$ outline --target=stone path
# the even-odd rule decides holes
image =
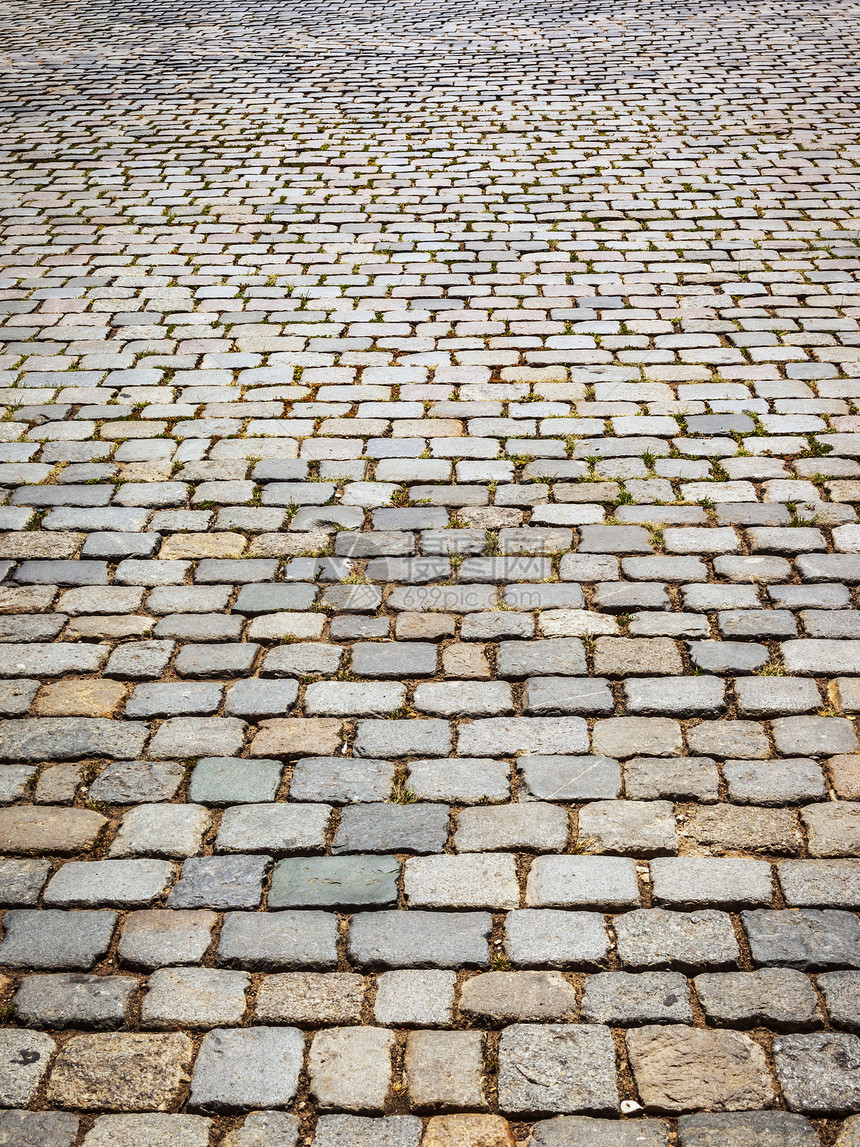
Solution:
[[[4,6],[0,196],[5,225],[0,274],[0,712],[0,1145],[18,1147],[853,1147],[860,1145],[860,697],[860,300],[858,296],[858,4],[825,0],[446,3],[36,0]]]

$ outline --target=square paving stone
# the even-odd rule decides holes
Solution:
[[[60,1029],[67,1027],[112,1028],[123,1026],[127,1020],[132,998],[138,987],[136,978],[125,976],[100,976],[77,973],[61,973],[53,975],[27,975],[21,982],[13,1000],[17,1021],[27,1026]]]
[[[712,850],[737,850],[783,854],[799,853],[802,843],[796,817],[792,810],[784,809],[760,808],[749,806],[740,808],[725,804],[720,804],[707,808],[693,808],[685,817],[684,832],[700,845]]]
[[[246,1006],[245,993],[250,984],[250,976],[245,972],[219,970],[208,968],[164,968],[154,972],[150,977],[147,991],[141,1003],[141,1023],[143,1027],[169,1030],[173,1028],[209,1028],[220,1024],[231,1025],[241,1022]]]
[[[711,1022],[721,1026],[746,1026],[750,1024],[769,1026],[782,1030],[795,1030],[819,1025],[822,1019],[816,996],[810,980],[798,970],[787,968],[766,968],[751,972],[702,974],[694,979],[694,986],[707,1016]]]
[[[705,721],[687,731],[687,742],[691,754],[723,758],[763,759],[770,756],[770,749],[764,728],[759,722],[741,721]]]
[[[709,1031],[682,1025],[658,1026],[633,1029],[626,1034],[627,1048],[636,1085],[646,1110],[671,1113],[704,1107],[714,1110],[741,1110],[771,1105],[774,1097],[774,1087],[763,1051],[749,1036],[739,1032]]]
[[[149,745],[149,753],[154,759],[184,758],[192,756],[233,755],[241,751],[246,726],[244,721],[234,717],[175,717],[164,720]]]
[[[431,1117],[428,1121],[425,1135],[422,1141],[422,1147],[456,1147],[482,1145],[486,1147],[514,1147],[514,1141],[509,1122],[501,1116],[476,1114],[452,1114]]]
[[[70,1147],[77,1136],[79,1123],[78,1118],[70,1113],[50,1111],[33,1112],[24,1110],[0,1110],[0,1147]]]
[[[221,702],[222,686],[213,684],[195,684],[180,682],[172,682],[168,684],[143,684],[136,687],[127,703],[125,711],[126,716],[147,718],[180,714],[207,715],[215,713]]]
[[[349,957],[357,967],[366,969],[393,968],[459,968],[463,966],[485,966],[489,961],[488,938],[492,928],[492,918],[489,912],[463,912],[382,911],[362,913],[356,916],[351,924],[348,948]]]
[[[43,899],[45,904],[73,907],[94,907],[106,905],[131,908],[143,906],[160,897],[168,889],[175,875],[175,866],[167,861],[151,859],[127,860],[71,861],[62,866],[51,879],[45,891]]]
[[[304,1056],[304,1041],[301,1032],[296,1028],[253,1027],[236,1030],[216,1029],[206,1035],[200,1048],[192,1077],[189,1103],[195,1108],[218,1110],[289,1106],[294,1100]]]
[[[310,911],[283,911],[270,913],[232,912],[226,914],[218,943],[216,962],[223,966],[269,971],[285,969],[331,969],[337,965],[338,921],[333,913]]]
[[[641,715],[655,715],[670,714],[684,718],[698,716],[717,716],[725,710],[726,704],[725,697],[726,683],[718,677],[699,676],[668,680],[663,677],[628,678],[624,683],[627,713]]]
[[[48,877],[51,866],[48,860],[3,858],[0,861],[0,906],[32,905],[36,903],[40,892]]]
[[[214,912],[205,910],[189,910],[155,909],[130,913],[124,921],[117,950],[120,960],[128,966],[148,969],[170,964],[195,964],[202,960],[211,942],[212,933],[218,918]]]
[[[526,897],[527,904],[532,907],[599,907],[603,909],[637,907],[640,900],[634,860],[625,858],[578,856],[540,856],[533,862],[528,879]]]
[[[804,716],[778,718],[772,722],[773,734],[778,752],[783,755],[800,756],[830,755],[855,752],[858,746],[852,722],[844,718],[835,718]],[[739,753],[738,756],[748,755]]]
[[[417,1031],[409,1034],[406,1041],[405,1076],[410,1105],[416,1111],[461,1110],[487,1110],[489,1105],[484,1093],[482,1077],[483,1063],[483,1034],[478,1031]]]
[[[149,1035],[136,1033],[108,1033],[75,1036],[61,1048],[50,1075],[47,1097],[49,1102],[84,1110],[107,1111],[162,1111],[176,1106],[187,1080],[193,1055],[193,1047],[190,1037],[179,1033]]]
[[[0,945],[0,963],[14,968],[33,969],[90,969],[107,953],[118,917],[115,911],[88,910],[71,912],[49,909],[38,910],[12,909],[6,913],[3,921],[4,937]]]
[[[624,676],[633,673],[641,673],[657,675],[675,675],[683,673],[683,665],[677,645],[671,638],[664,637],[652,638],[628,638],[598,637],[596,641],[595,658],[595,673],[611,677]]]
[[[613,971],[591,976],[586,980],[582,1002],[582,1018],[588,1022],[620,1026],[627,1026],[661,1022],[692,1023],[693,1017],[689,989],[685,977],[676,972],[643,972],[635,974],[617,971]]]
[[[364,978],[353,973],[292,972],[265,976],[259,987],[255,1009],[255,1019],[270,1023],[292,1023],[315,1027],[321,1024],[346,1024],[359,1022],[365,991]]]
[[[860,1104],[860,1040],[857,1036],[841,1033],[824,1032],[781,1036],[775,1041],[773,1050],[777,1076],[784,1093],[788,1109],[816,1116],[832,1117],[854,1113]]]
[[[279,788],[283,766],[280,761],[263,759],[251,761],[232,757],[208,757],[199,761],[192,772],[187,799],[208,805],[255,804],[261,802],[273,801]]]
[[[406,694],[405,687],[402,683],[373,681],[361,682],[320,681],[309,684],[305,694],[305,712],[312,715],[357,716],[382,716],[395,711],[403,707]]]
[[[456,977],[454,971],[436,970],[408,969],[381,973],[378,977],[374,1007],[374,1017],[378,1023],[390,1026],[423,1027],[452,1025]]]
[[[356,738],[353,747],[353,753],[358,757],[393,759],[405,757],[449,757],[453,745],[448,721],[430,718],[419,720],[363,720],[358,722]]]
[[[263,850],[274,855],[296,852],[320,852],[325,850],[325,832],[332,809],[327,805],[291,805],[268,803],[236,805],[225,810],[215,842],[216,852],[240,853]]]
[[[448,837],[449,809],[447,805],[424,803],[402,805],[376,802],[364,805],[357,804],[344,807],[332,847],[333,853],[390,852],[404,851],[426,853],[442,852]]]
[[[277,677],[299,677],[316,674],[332,674],[336,673],[344,652],[341,646],[309,642],[272,649],[264,659],[262,670],[265,674]]]
[[[671,756],[680,756],[683,750],[681,728],[677,721],[662,717],[618,717],[597,721],[592,732],[593,752],[615,759],[642,756],[662,757]]]
[[[190,858],[184,862],[179,880],[171,891],[167,903],[170,908],[205,908],[224,909],[257,907],[261,903],[263,880],[270,860],[269,856],[236,855],[230,856]]]
[[[607,1028],[590,1025],[530,1025],[516,1024],[502,1031],[499,1049],[499,1106],[506,1115],[531,1117],[561,1113],[582,1113],[609,1114],[618,1110],[619,1102],[615,1071],[615,1054],[611,1036]]]
[[[313,750],[328,754],[334,753],[340,746],[342,727],[341,720],[322,718],[275,718],[262,721],[257,727],[257,732],[249,750],[253,757],[269,757],[274,755],[285,758],[305,756]]]
[[[108,822],[102,815],[92,810],[51,806],[17,805],[0,809],[0,850],[7,852],[26,852],[67,854],[86,851],[92,848]]]
[[[505,944],[509,958],[516,966],[543,967],[581,970],[599,967],[609,952],[609,942],[603,917],[598,912],[574,912],[546,909],[517,909],[507,914],[505,921]]]
[[[98,1117],[84,1140],[85,1147],[139,1147],[143,1142],[149,1147],[209,1147],[211,1120],[199,1116],[153,1113],[138,1115],[107,1115]]]
[[[313,757],[300,759],[295,764],[290,785],[290,799],[297,801],[319,801],[331,803],[335,805],[388,800],[394,776],[394,766],[390,761],[336,757]]]
[[[814,857],[856,857],[860,851],[860,822],[857,805],[853,802],[843,801],[831,801],[824,805],[805,808],[801,812],[801,821],[806,829],[810,855]]]
[[[400,872],[400,862],[393,856],[351,856],[338,857],[290,858],[279,861],[275,867],[268,899],[268,908],[333,908],[341,911],[374,907],[390,907],[396,905],[398,896],[397,883]]]
[[[392,1076],[391,1054],[394,1046],[394,1035],[385,1029],[368,1027],[328,1029],[317,1033],[312,1040],[308,1061],[312,1097],[321,1111],[336,1109],[372,1112],[381,1112],[385,1104]]]
[[[443,682],[427,682],[416,685],[412,704],[420,711],[451,718],[467,714],[479,716],[512,713],[514,708],[510,685],[504,682],[496,681],[479,682],[447,680]]]
[[[803,713],[819,707],[821,703],[820,695],[814,681],[803,678],[746,677],[738,679],[735,684],[739,715],[744,716],[759,717]]]
[[[8,1028],[0,1031],[0,1104],[6,1107],[24,1106],[32,1102],[48,1070],[49,1061],[56,1050],[55,1041],[45,1034]]]
[[[623,966],[630,968],[674,968],[684,971],[696,971],[737,967],[740,954],[731,919],[727,913],[711,910],[686,913],[657,909],[645,909],[618,915],[612,923],[616,933],[618,954]]]

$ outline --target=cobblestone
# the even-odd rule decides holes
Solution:
[[[0,299],[0,1004],[6,1009],[0,1145],[203,1147],[516,1147],[747,1147],[849,1147],[857,1138],[857,993],[860,892],[860,684],[860,342],[856,288],[857,188],[851,6],[790,0],[779,27],[755,6],[569,5],[549,15],[532,5],[239,7],[106,3],[85,11],[62,0],[11,11],[4,34]]]

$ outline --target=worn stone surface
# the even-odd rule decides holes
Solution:
[[[778,1079],[783,1089],[789,1109],[815,1116],[827,1111],[836,1114],[846,1114],[856,1110],[860,1085],[860,1040],[857,1036],[841,1033],[810,1033],[781,1036],[774,1044],[774,1057]]]
[[[860,309],[857,305],[857,203],[855,7],[790,0],[778,20],[755,4],[506,5],[230,4],[108,0],[94,7],[56,0],[16,7],[4,48],[0,284],[0,998],[9,1030],[87,1049],[85,1086],[61,1102],[86,1117],[72,1145],[218,1142],[234,1147],[495,1147],[499,1144],[809,1147],[809,1111],[830,1145],[850,1137],[860,947],[860,609]],[[784,1065],[772,1098],[729,1066],[750,1032],[763,1046],[825,1034],[797,1070]],[[68,1119],[50,1129],[51,1073],[26,1102],[17,1147],[71,1147]],[[647,1114],[622,1051],[623,1036],[655,1027],[658,1046]],[[123,1065],[112,1095],[104,1049],[146,1040],[139,1096]],[[696,1092],[700,1039],[716,1052],[712,1100]],[[175,1037],[193,1042],[162,1071],[150,1050]]]
[[[139,982],[130,976],[101,976],[76,973],[63,973],[54,975],[32,975],[23,979],[13,999],[16,1019],[25,1026],[54,1028],[77,1027],[110,1028],[123,1026],[129,1017],[132,999]]]
[[[503,1031],[499,1048],[499,1106],[504,1113],[514,1116],[580,1112],[606,1113],[618,1110],[619,1101],[615,1078],[613,1045],[608,1029],[592,1025],[539,1025],[515,1024]]]
[[[0,1144],[4,1147],[70,1147],[77,1135],[79,1121],[77,1117],[68,1112],[12,1110],[0,1110]]]
[[[56,1050],[55,1041],[43,1033],[8,1029],[0,1032],[0,1101],[5,1107],[22,1107],[28,1105],[34,1098],[48,1070],[50,1060]]]
[[[746,1034],[735,1032],[711,1032],[678,1025],[641,1027],[627,1033],[626,1040],[636,1086],[647,1110],[673,1113],[705,1107],[711,1110],[739,1110],[771,1105],[774,1089],[763,1051]]]
[[[52,1068],[48,1085],[48,1099],[59,1106],[89,1110],[125,1111],[129,1110],[164,1111],[174,1108],[188,1079],[193,1054],[191,1040],[185,1035],[173,1032],[162,1034],[117,1033],[75,1036],[63,1045]]]
[[[435,1116],[428,1121],[424,1137],[422,1141],[422,1147],[514,1147],[515,1142],[508,1121],[497,1115],[478,1115],[458,1114],[454,1115]]]
[[[577,1010],[576,992],[559,972],[491,972],[468,979],[461,989],[459,1006],[462,1014],[470,1016],[483,1023],[529,1022],[561,1021],[574,1018]]]
[[[191,1082],[190,1104],[198,1108],[216,1110],[288,1106],[295,1096],[303,1054],[303,1041],[300,1031],[291,1027],[273,1028],[252,1027],[236,1030],[216,1029],[207,1033],[198,1053]]]
[[[817,1147],[820,1141],[816,1131],[806,1118],[795,1113],[780,1111],[752,1111],[733,1113],[712,1113],[680,1116],[678,1128],[681,1147],[715,1147],[723,1142],[738,1147]]]
[[[371,1112],[382,1112],[391,1080],[391,1054],[394,1044],[394,1034],[381,1028],[353,1027],[349,1028],[335,1028],[315,1034],[310,1050],[308,1064],[312,1094],[322,1110],[335,1108]]]
[[[642,1147],[665,1147],[668,1143],[668,1127],[665,1122],[655,1119],[639,1119],[629,1122],[572,1115],[543,1120],[535,1124],[532,1139],[533,1147]]]

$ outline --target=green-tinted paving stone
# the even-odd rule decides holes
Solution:
[[[268,759],[253,760],[225,757],[210,757],[200,760],[193,771],[189,787],[189,800],[205,804],[224,805],[243,803],[260,803],[274,800],[280,783],[282,766],[279,761]]]
[[[389,907],[397,904],[397,880],[400,869],[400,862],[394,857],[342,856],[338,857],[291,858],[280,861],[275,867],[268,899],[269,908],[312,908],[335,907],[345,909],[371,907]]]

